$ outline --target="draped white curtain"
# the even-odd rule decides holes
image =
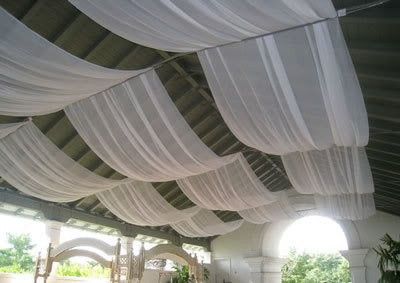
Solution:
[[[123,71],[104,68],[85,61],[72,55],[53,44],[31,30],[22,23],[0,7],[0,114],[12,116],[26,116],[46,114],[60,110],[67,105],[101,91],[143,71]]]
[[[296,151],[303,151],[315,149],[325,149],[334,145],[345,146],[365,146],[368,141],[368,120],[359,83],[337,18],[307,26],[233,44],[201,51],[198,54],[218,108],[229,128],[238,139],[249,146],[267,153],[280,155]]]
[[[228,222],[224,222],[216,216],[213,212],[208,210],[202,209],[202,210],[190,218],[170,225],[175,230],[180,234],[189,237],[207,237],[226,234],[231,232],[239,228],[242,224],[244,220],[240,220]]]
[[[10,184],[19,190],[29,195],[46,200],[58,202],[66,202],[73,201],[100,191],[109,189],[125,181],[120,181],[103,178],[88,170],[70,158],[58,148],[31,122],[24,126],[0,140],[0,176]]]
[[[192,130],[175,106],[154,70],[152,70],[96,95],[68,106],[65,111],[69,119],[80,135],[95,153],[110,166],[119,172],[136,180],[157,182],[173,180],[206,172],[220,167],[230,161],[232,157],[220,158],[209,149]]]
[[[329,149],[320,151],[297,152],[282,156],[282,160],[287,174],[295,190],[303,194],[337,195],[340,194],[352,194],[356,193],[363,194],[374,192],[374,188],[371,171],[364,147],[334,147]]]
[[[72,4],[92,19],[114,33],[128,40],[153,48],[176,52],[193,51],[241,40],[247,38],[280,30],[336,16],[335,10],[330,0],[298,0],[294,1],[280,0],[259,1],[245,0],[238,1],[222,0],[197,1],[177,0],[155,1],[101,0],[69,0]]]
[[[165,225],[182,221],[189,218],[199,212],[200,208],[196,206],[181,210],[176,209],[163,198],[150,183],[137,181],[133,181],[128,183],[122,184],[115,188],[97,194],[98,199],[115,215],[124,221],[137,225],[152,226],[156,226]]]
[[[278,221],[287,219],[296,218],[300,216],[293,207],[286,193],[282,192],[280,196],[278,201],[265,205],[249,209],[238,211],[239,215],[245,220],[252,223],[258,224],[262,224],[268,222]]]
[[[318,214],[330,217],[337,219],[360,220],[365,219],[375,214],[376,211],[375,206],[373,194],[342,194],[344,195],[324,196],[316,195],[315,197],[316,209]]]
[[[201,207],[212,210],[229,210],[236,211],[259,206],[272,202],[276,200],[276,196],[259,180],[243,155],[240,153],[235,155],[234,161],[215,170],[177,180],[178,185],[186,196],[194,203]]]
[[[15,131],[22,126],[28,123],[27,121],[23,122],[18,122],[14,123],[0,124],[0,139],[1,139],[7,136]]]

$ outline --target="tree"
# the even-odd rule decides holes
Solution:
[[[378,267],[381,273],[381,278],[379,279],[379,283],[383,283],[400,282],[400,242],[393,239],[390,235],[386,233],[381,240],[384,246],[380,245],[376,248],[374,250],[377,254],[379,258],[378,263]]]
[[[339,255],[333,254],[327,254],[315,255],[303,254],[299,255],[294,252],[296,251],[291,251],[289,255],[289,260],[283,269],[283,281],[281,282],[288,283],[338,283],[351,282],[348,263],[346,260]]]
[[[11,234],[7,234],[8,242],[11,246],[11,248],[0,250],[0,272],[11,272],[16,273],[29,272],[33,271],[34,267],[34,258],[30,253],[34,246],[31,241],[31,237],[27,234],[15,235]]]

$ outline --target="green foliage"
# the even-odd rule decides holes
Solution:
[[[57,271],[57,276],[68,277],[74,277],[97,278],[105,278],[110,276],[110,270],[101,266],[101,265],[96,262],[92,261],[85,264],[75,263],[67,260],[58,266]]]
[[[389,234],[385,234],[381,240],[384,246],[380,245],[374,249],[379,257],[378,263],[378,267],[381,273],[381,277],[378,283],[382,283],[399,282],[400,280],[400,242],[393,239]]]
[[[283,274],[282,283],[342,283],[351,282],[348,263],[344,258],[339,255],[333,254],[327,254],[315,255],[303,254],[299,255],[292,251],[290,251],[288,263],[283,268]]]
[[[110,277],[110,270],[101,266],[101,265],[96,262],[90,262],[83,264],[73,262],[66,260],[57,267],[57,275],[63,277],[76,277],[97,278],[101,278]]]
[[[191,282],[190,280],[189,267],[187,266],[181,266],[183,267],[178,266],[174,266],[175,271],[177,275],[177,276],[173,278],[173,283],[187,283]]]
[[[11,248],[0,250],[0,272],[15,273],[19,273],[32,272],[35,264],[33,256],[30,254],[34,246],[32,245],[30,236],[27,234],[15,235],[11,234],[7,234],[9,244],[12,246]]]

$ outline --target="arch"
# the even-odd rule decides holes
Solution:
[[[171,259],[172,260],[179,263],[184,264],[192,265],[197,263],[194,258],[193,258],[184,250],[180,247],[170,244],[164,244],[153,247],[152,249],[151,249],[145,252],[145,261],[157,258]]]
[[[94,260],[104,267],[107,268],[111,268],[111,261],[108,260],[104,258],[100,255],[94,252],[88,250],[76,249],[69,249],[71,250],[66,250],[60,253],[59,253],[53,258],[53,262],[60,262],[67,259],[78,256],[81,257],[85,257],[90,258]]]
[[[280,256],[279,251],[279,244],[284,232],[296,219],[291,220],[282,221],[266,224],[265,232],[263,236],[262,247],[262,256],[278,257]],[[353,221],[347,220],[337,220],[330,218],[340,226],[344,233],[347,241],[348,249],[357,249],[361,248],[361,243],[359,235]]]
[[[50,254],[52,257],[56,257],[61,253],[67,250],[78,247],[91,247],[99,250],[103,252],[108,255],[113,255],[115,252],[115,246],[112,246],[98,239],[90,238],[78,238],[71,240],[63,243],[53,249]]]

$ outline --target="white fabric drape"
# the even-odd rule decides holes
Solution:
[[[299,215],[293,207],[291,203],[288,198],[287,194],[281,191],[280,196],[278,201],[265,205],[249,209],[238,211],[239,215],[245,220],[252,223],[258,224],[262,224],[268,222],[278,221],[283,220],[300,217]]]
[[[374,192],[374,186],[366,152],[363,147],[335,147],[320,151],[316,150],[304,152],[298,152],[292,153],[282,156],[282,161],[289,179],[295,190],[302,194],[338,195],[339,194],[352,194],[356,193],[363,194]]]
[[[315,200],[317,212],[318,214],[337,219],[360,220],[368,218],[376,213],[375,204],[373,194],[344,194],[342,195],[326,196],[322,196],[316,195]]]
[[[178,185],[186,196],[194,203],[201,207],[212,210],[230,210],[235,211],[260,206],[272,202],[276,200],[276,196],[264,186],[264,184],[259,180],[243,155],[240,153],[235,155],[234,161],[218,169],[201,174],[177,180]]]
[[[31,121],[26,125],[21,127],[13,133],[0,140],[0,176],[17,189],[27,194],[41,199],[58,202],[66,202],[73,201],[92,194],[115,187],[123,181],[107,179],[97,175],[82,166],[69,157],[52,143]]]
[[[374,188],[371,171],[364,147],[335,147],[330,149],[319,151],[297,152],[282,156],[282,160],[287,174],[295,190],[303,194],[337,195],[342,194],[356,194],[374,193]]]
[[[92,64],[70,54],[38,35],[0,7],[0,114],[12,116],[25,116],[46,114],[57,111],[74,102],[101,91],[143,71],[124,71],[109,69]]]
[[[196,206],[182,210],[176,209],[163,198],[150,183],[135,181],[133,181],[128,183],[122,184],[116,188],[99,193],[96,195],[101,202],[115,215],[124,221],[137,225],[152,226],[156,226],[165,225],[185,220],[189,218],[201,210]]]
[[[0,124],[0,139],[1,139],[7,136],[15,131],[22,126],[28,123],[27,121],[23,122],[18,122],[14,123]]]
[[[202,210],[187,220],[171,224],[171,227],[175,230],[180,234],[189,237],[208,237],[217,235],[221,235],[229,233],[239,228],[242,224],[244,220],[240,220],[228,222],[224,222],[216,216],[213,212],[208,210],[202,209]]]
[[[197,1],[190,0],[142,1],[115,0],[111,1],[105,0],[69,0],[72,4],[96,22],[118,35],[128,40],[153,48],[175,52],[194,51],[272,32],[336,16],[336,12],[330,0],[298,0],[294,1],[280,0],[259,1],[243,0],[239,1],[221,0]]]
[[[136,180],[155,182],[168,181],[202,173],[215,169],[229,162],[232,157],[220,158],[209,149],[192,130],[175,106],[154,70],[151,70],[135,78],[129,80],[106,91],[71,105],[65,109],[66,114],[80,135],[95,153],[110,166],[119,172]]]
[[[328,148],[334,145],[345,146],[365,146],[368,141],[368,120],[359,83],[337,18],[311,25],[233,44],[201,51],[198,54],[218,108],[227,125],[238,139],[247,145],[267,153],[280,155],[296,151],[319,150]]]

